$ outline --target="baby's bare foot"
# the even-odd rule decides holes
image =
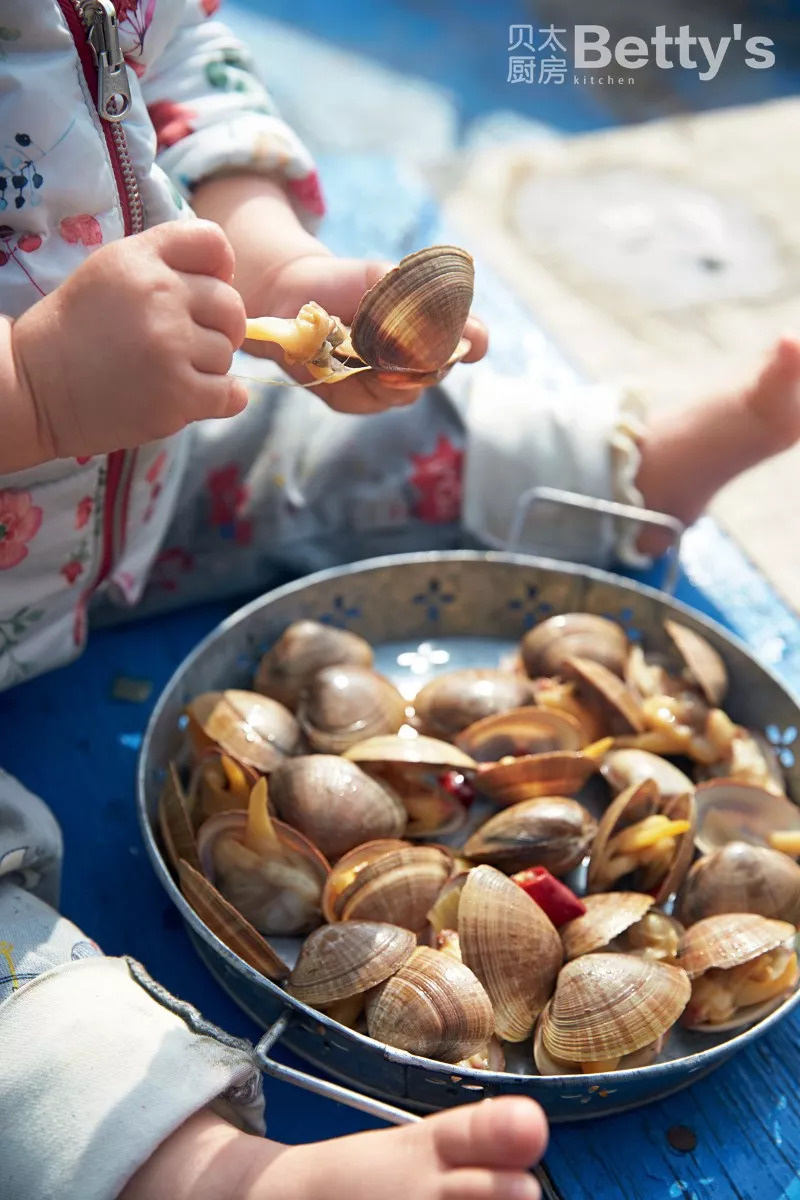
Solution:
[[[788,336],[781,339],[771,353],[767,363],[755,382],[745,393],[745,404],[753,416],[758,418],[769,440],[769,454],[778,453],[793,446],[800,438],[800,339]]]
[[[409,1126],[287,1149],[278,1155],[242,1194],[249,1200],[377,1200],[437,1200],[539,1200],[541,1188],[527,1170],[544,1154],[548,1136],[546,1121],[541,1109],[530,1099],[505,1097],[455,1109]]]

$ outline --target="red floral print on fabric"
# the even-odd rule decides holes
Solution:
[[[161,450],[158,454],[148,469],[146,475],[146,481],[152,485],[156,483],[159,479],[166,463],[167,455],[165,450]]]
[[[96,218],[88,214],[80,214],[63,218],[59,227],[62,239],[69,244],[80,244],[88,248],[101,245],[103,241],[102,229]]]
[[[221,0],[201,0],[201,6],[202,10],[207,17],[211,17],[218,11],[221,6]]]
[[[84,570],[83,564],[77,560],[70,560],[60,568],[60,573],[71,586],[75,584],[79,577],[83,574]]]
[[[94,504],[94,499],[90,496],[86,496],[81,499],[76,508],[75,523],[75,529],[80,530],[86,526],[93,510]]]
[[[148,107],[148,112],[156,132],[158,152],[175,144],[193,132],[192,122],[197,115],[195,111],[189,107],[169,101],[159,101]]]
[[[15,567],[28,556],[28,544],[36,535],[41,527],[43,514],[42,509],[32,504],[31,493],[10,490],[0,490],[0,570],[7,570]]]
[[[464,453],[458,449],[445,436],[440,436],[432,454],[411,456],[414,471],[409,480],[418,495],[412,509],[413,514],[419,519],[432,524],[444,524],[458,521],[461,512],[462,480]]]
[[[77,465],[82,466],[90,462],[93,456],[84,456],[80,457],[76,457],[75,462],[76,460]]]
[[[249,545],[252,540],[252,522],[247,519],[240,519],[240,515],[249,497],[249,489],[241,482],[239,466],[231,464],[218,470],[209,472],[207,484],[211,499],[211,508],[210,521],[213,526],[219,528],[224,537],[232,537],[239,545]]]
[[[313,215],[322,217],[325,213],[325,204],[318,175],[313,171],[300,179],[289,180],[286,185],[287,190],[292,198],[301,206]]]
[[[177,592],[179,585],[176,576],[187,574],[193,570],[194,562],[193,556],[181,547],[172,547],[162,552],[156,560],[150,582],[150,587],[170,592]]]
[[[0,268],[10,263],[15,265],[25,276],[38,294],[43,297],[45,293],[33,276],[29,267],[19,255],[29,255],[35,253],[42,245],[42,236],[35,234],[15,231],[12,227],[5,225],[0,225]]]
[[[119,22],[124,22],[131,13],[135,13],[138,7],[139,0],[113,0],[114,6]]]

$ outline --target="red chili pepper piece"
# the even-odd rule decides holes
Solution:
[[[536,866],[515,874],[511,877],[545,913],[556,927],[560,926],[586,913],[586,907],[576,895],[545,868],[540,866]]]
[[[457,799],[464,808],[469,808],[475,799],[476,793],[475,789],[462,773],[456,770],[449,770],[441,775],[439,781],[442,788]]]

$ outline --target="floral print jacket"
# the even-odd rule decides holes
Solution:
[[[322,211],[319,189],[309,154],[276,113],[238,41],[213,17],[220,0],[3,0],[0,33],[0,311],[14,318],[58,285],[100,244],[191,213],[186,201],[194,184],[224,167],[246,166],[282,176],[302,215],[310,221]],[[174,507],[186,454],[186,439],[181,436],[134,451],[53,463],[0,479],[0,689],[77,655],[84,644],[87,604],[101,585],[129,604],[137,600]],[[102,68],[117,61],[123,74],[109,81]],[[125,85],[130,93],[130,109],[118,120],[123,101],[118,99]]]

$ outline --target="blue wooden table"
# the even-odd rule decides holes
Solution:
[[[111,954],[128,953],[140,959],[163,984],[200,1007],[208,1017],[233,1033],[255,1038],[260,1032],[234,1005],[197,960],[174,909],[157,884],[145,857],[135,819],[133,778],[138,749],[153,701],[186,652],[235,606],[216,604],[97,633],[80,662],[0,696],[0,760],[54,808],[64,828],[66,850],[62,909]],[[704,1082],[667,1101],[630,1114],[555,1129],[546,1162],[559,1195],[569,1200],[656,1200],[669,1197],[722,1200],[800,1200],[800,1101],[797,1094],[799,1015]],[[706,520],[686,537],[679,597],[738,629],[758,653],[800,689],[800,634],[797,621],[727,538]],[[436,214],[422,190],[387,164],[369,160],[325,165],[332,208],[328,231],[331,242],[342,250],[389,256],[439,237]],[[271,1136],[292,1143],[368,1129],[373,1123],[347,1109],[276,1082],[267,1081]],[[152,680],[150,701],[137,705],[112,699],[113,680],[120,675]],[[691,1153],[673,1149],[667,1135],[677,1125],[688,1126],[698,1137]],[[368,217],[357,219],[353,206],[358,199]]]

